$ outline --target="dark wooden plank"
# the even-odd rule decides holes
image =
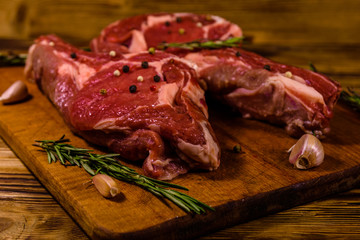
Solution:
[[[206,13],[222,16],[240,25],[246,35],[254,36],[254,44],[270,44],[280,46],[289,46],[315,44],[321,45],[325,43],[334,44],[358,44],[360,39],[358,32],[360,24],[360,17],[359,13],[360,1],[348,0],[339,1],[327,0],[314,1],[310,0],[295,0],[291,1],[281,0],[269,0],[239,1],[225,0],[221,1],[207,0],[191,1],[193,0],[157,1],[128,0],[112,1],[93,0],[84,5],[82,0],[68,1],[34,0],[30,1],[0,1],[0,38],[9,39],[19,39],[30,40],[42,34],[56,33],[70,42],[82,45],[87,45],[90,39],[97,35],[104,26],[118,19],[139,14],[158,12],[183,12]]]
[[[79,227],[66,213],[61,207],[21,162],[0,138],[0,239],[27,239],[31,238],[36,239],[89,239]]]

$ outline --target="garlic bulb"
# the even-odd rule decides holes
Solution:
[[[319,139],[314,136],[310,134],[304,134],[297,142],[297,143],[288,150],[292,152],[291,153],[289,158],[289,162],[294,165],[295,168],[302,169],[308,169],[313,167],[318,166],[323,162],[324,158],[324,150],[322,145]]]
[[[114,180],[114,179],[109,176],[105,174],[96,174],[92,179],[92,181],[96,188],[100,193],[102,195],[106,198],[111,198],[116,196],[119,192],[119,190],[117,184]]]
[[[23,100],[29,96],[27,87],[24,82],[23,82],[19,80],[15,82],[0,96],[0,101],[4,104],[14,103]]]

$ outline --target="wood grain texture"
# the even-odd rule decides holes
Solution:
[[[0,139],[0,224],[0,239],[58,239],[89,239],[37,180],[14,154],[6,144]],[[360,232],[360,188],[329,197],[271,215],[203,236],[198,240],[235,239],[314,239],[358,239]],[[29,181],[36,188],[29,188]]]
[[[245,35],[254,36],[254,44],[268,44],[279,46],[338,44],[359,45],[360,38],[357,32],[360,25],[360,17],[358,13],[360,8],[360,2],[352,0],[335,1],[331,0],[294,0],[290,1],[284,0],[248,0],[238,1],[224,0],[220,1],[204,0],[147,1],[139,0],[110,0],[106,1],[98,0],[85,1],[81,0],[68,1],[36,0],[15,0],[11,1],[0,0],[0,38],[31,40],[41,34],[54,33],[71,42],[87,45],[90,39],[97,35],[104,26],[118,19],[145,13],[162,12],[183,12],[206,13],[222,16],[238,24],[243,28]]]
[[[29,171],[4,142],[0,138],[0,232],[0,239],[47,239],[88,239],[81,229],[73,221],[53,198],[49,193]]]
[[[27,166],[91,238],[116,238],[131,239],[136,238],[175,239],[189,238],[231,225],[242,222],[313,200],[337,192],[347,190],[360,183],[360,145],[352,144],[360,141],[360,121],[355,114],[342,107],[337,107],[332,124],[333,131],[323,142],[325,148],[327,161],[315,170],[301,171],[292,168],[288,162],[286,150],[296,141],[285,134],[284,130],[256,121],[246,120],[224,109],[213,107],[210,112],[210,121],[220,142],[223,154],[221,168],[213,172],[191,173],[175,179],[174,183],[188,187],[190,195],[214,207],[216,211],[205,215],[195,216],[187,215],[172,204],[165,205],[162,201],[141,189],[121,182],[122,196],[111,201],[102,198],[93,187],[88,187],[89,176],[80,168],[69,168],[47,163],[46,156],[31,145],[35,139],[55,139],[64,134],[72,139],[73,144],[82,147],[92,147],[81,139],[73,135],[64,123],[59,114],[51,104],[32,83],[28,85],[33,98],[26,102],[19,104],[1,106],[0,133]],[[0,72],[1,83],[0,87],[1,91],[17,79],[22,79],[22,68],[2,68]],[[243,147],[244,154],[235,154],[231,150],[236,143]]]
[[[56,33],[68,41],[79,46],[86,46],[91,38],[97,35],[100,29],[111,22],[121,18],[143,13],[165,11],[169,12],[188,11],[199,13],[208,13],[222,16],[240,24],[245,34],[253,38],[252,44],[244,47],[278,61],[307,68],[310,61],[314,63],[318,70],[325,73],[345,86],[360,87],[360,31],[360,2],[355,0],[334,1],[330,0],[297,0],[291,1],[279,0],[257,0],[231,1],[196,0],[168,1],[110,0],[106,1],[96,0],[85,1],[43,0],[0,0],[0,50],[14,49],[19,50],[26,50],[34,38],[41,34]],[[0,154],[6,154],[0,156],[0,239],[87,239],[86,235],[36,179],[0,140]],[[248,222],[219,231],[209,227],[207,234],[200,239],[358,239],[360,234],[359,208],[360,192],[357,188],[350,191]],[[359,114],[352,113],[350,118],[346,109],[339,108],[336,115],[347,116],[335,134],[335,139],[327,143],[336,152],[338,146],[342,152],[347,147],[359,147],[358,139],[338,144],[337,132],[340,132],[340,138],[352,133],[343,128],[352,121],[360,119]],[[36,123],[45,116],[40,114],[38,120],[17,128],[19,132],[27,131],[29,127],[41,127],[48,133],[55,130],[45,123]],[[10,72],[1,71],[0,86],[11,77],[16,76],[22,80],[22,68],[12,68]],[[245,129],[250,142],[243,140],[247,150],[254,144],[252,131]],[[216,125],[218,134],[223,135],[229,129],[224,122]],[[350,150],[345,157],[359,160],[359,154],[355,154]],[[273,146],[264,153],[269,154],[277,153],[278,146]],[[145,193],[136,195],[142,197],[149,203],[152,196]],[[252,122],[245,121],[244,128],[258,126]],[[271,167],[271,160],[279,164],[279,159],[272,160],[267,159],[266,164]],[[224,178],[219,182],[226,185],[231,178]],[[277,173],[281,172],[286,166],[280,164]],[[245,176],[247,181],[257,181],[256,176],[252,179]],[[271,169],[265,178],[276,172]],[[125,201],[133,199],[127,193]],[[4,114],[0,109],[0,122]],[[82,172],[84,181],[89,178]],[[222,147],[232,147],[229,142]],[[227,157],[232,153],[225,149]],[[334,157],[329,160],[339,163]],[[240,160],[244,161],[243,156],[237,156]],[[280,136],[276,134],[275,139],[280,140]],[[262,144],[269,143],[261,139]],[[18,118],[25,117],[18,113]],[[237,137],[230,141],[237,142]],[[48,108],[42,107],[40,112]],[[186,184],[184,180],[177,181]],[[350,187],[345,184],[342,188]],[[340,189],[328,189],[334,191]]]

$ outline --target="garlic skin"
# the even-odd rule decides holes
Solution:
[[[324,158],[324,150],[322,145],[319,139],[314,136],[310,134],[304,134],[297,142],[297,143],[288,150],[291,151],[289,158],[289,162],[294,165],[295,168],[300,169],[307,169],[318,166],[323,162]]]
[[[92,179],[92,181],[96,188],[100,193],[102,195],[106,198],[110,198],[114,197],[119,193],[119,189],[116,182],[115,183],[114,179],[109,176],[105,174],[96,174]]]
[[[23,81],[17,80],[19,81],[14,82],[0,97],[0,101],[4,104],[8,104],[18,102],[28,97],[29,95],[27,87]]]

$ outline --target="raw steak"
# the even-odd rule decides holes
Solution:
[[[151,47],[155,47],[164,42],[186,42],[205,39],[212,40],[225,40],[230,37],[235,36],[242,36],[242,31],[238,26],[227,21],[221,17],[209,15],[198,15],[190,13],[176,13],[172,14],[160,13],[162,14],[141,15],[117,21],[104,28],[99,36],[91,41],[91,47],[94,52],[104,52],[115,51],[119,53],[133,52],[131,53],[148,50]],[[176,49],[168,49],[167,51],[176,51]]]
[[[312,133],[319,137],[330,132],[330,120],[333,115],[332,111],[341,91],[340,85],[321,74],[308,70],[274,62],[258,55],[254,53],[237,48],[227,48],[225,49],[207,50],[186,54],[185,59],[191,60],[197,64],[200,77],[207,83],[208,92],[213,96],[223,101],[238,111],[242,113],[243,117],[264,120],[277,125],[285,125],[286,132],[293,136],[298,137],[305,133]]]
[[[333,108],[339,96],[341,89],[339,84],[321,74],[288,65],[277,63],[250,52],[235,48],[208,50],[195,50],[191,52],[187,50],[177,50],[169,47],[166,51],[172,52],[193,62],[198,66],[197,70],[201,79],[205,81],[212,96],[223,101],[234,109],[242,113],[244,117],[264,120],[279,125],[285,125],[286,132],[295,137],[307,132],[312,133],[320,137],[329,132]],[[241,37],[242,33],[239,27],[217,16],[201,15],[180,13],[176,14],[143,15],[115,22],[104,29],[99,37],[90,42],[94,52],[106,52],[113,50],[120,52],[135,52],[139,49],[144,50],[150,47],[156,47],[163,42],[181,42],[215,40],[224,40],[229,37]]]
[[[42,36],[31,46],[26,66],[26,73],[29,78],[34,79],[39,86],[59,110],[73,131],[93,143],[106,146],[130,160],[144,160],[143,169],[146,175],[159,179],[171,179],[194,168],[213,170],[219,167],[220,161],[220,150],[213,131],[207,119],[207,108],[204,97],[204,93],[197,83],[196,73],[187,61],[176,56],[165,52],[157,52],[150,54],[146,52],[126,55],[112,54],[96,54],[79,50],[54,36]]]

